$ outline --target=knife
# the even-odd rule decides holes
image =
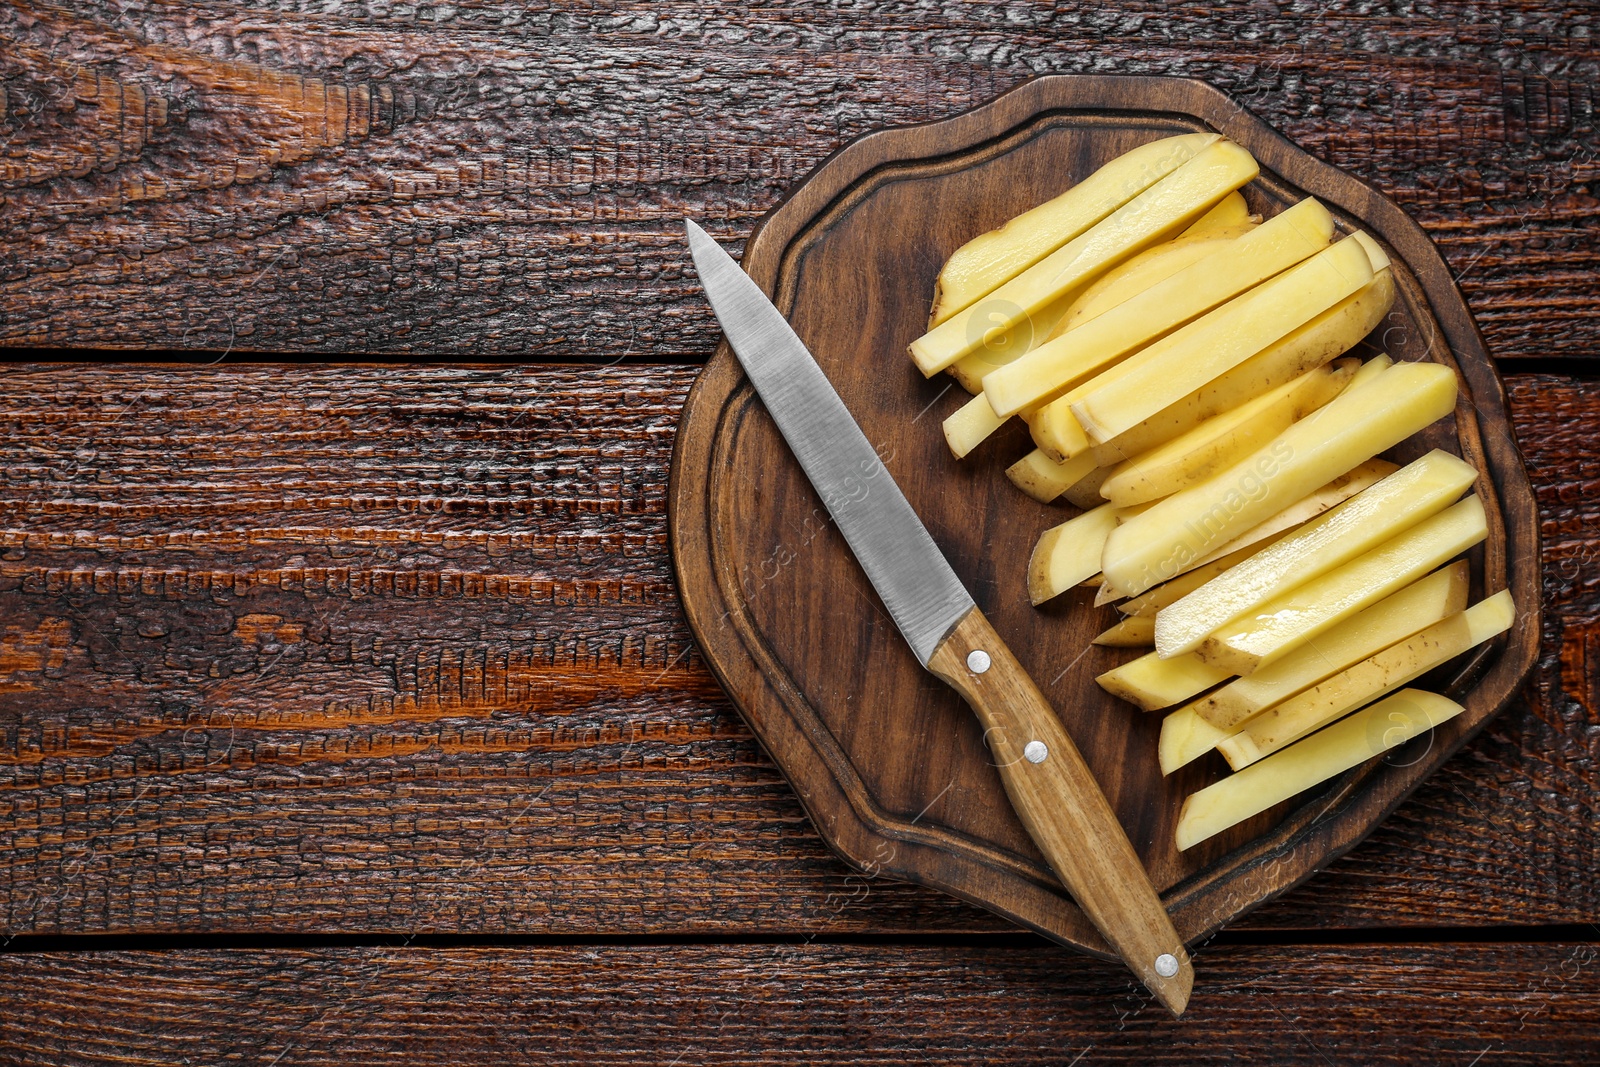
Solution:
[[[964,697],[979,719],[1012,805],[1053,870],[1090,920],[1156,998],[1177,1016],[1185,1009],[1193,982],[1192,965],[1149,877],[1104,794],[1042,693],[979,610],[807,348],[773,304],[731,257],[693,221],[685,222],[694,264],[727,340],[778,427],[919,662]]]

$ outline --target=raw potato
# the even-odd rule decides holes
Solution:
[[[1087,381],[1139,347],[1325,249],[1333,232],[1333,218],[1321,204],[1309,198],[1237,240],[1225,242],[1212,254],[1058,336],[987,376],[982,385],[996,413],[1007,416],[1040,403]]]
[[[1090,317],[1112,308],[1229,243],[1223,238],[1171,241],[1156,246],[1118,266],[1082,290],[1061,298],[1044,311],[1030,317],[1030,331],[1010,331],[990,346],[962,358],[947,370],[974,397],[983,393],[983,378],[1019,361],[1040,348],[1047,329],[1051,338],[1060,336],[1069,320]],[[994,416],[992,406],[982,412],[971,404],[945,421],[946,438],[957,458],[962,458],[1006,422]]]
[[[1465,608],[1470,584],[1467,562],[1460,560],[1406,587],[1349,618],[1269,666],[1234,681],[1193,704],[1193,711],[1217,728],[1232,731],[1252,717],[1300,693],[1306,689]],[[1169,661],[1176,662],[1197,654],[1185,653]]]
[[[1334,244],[1332,216],[1313,199],[1298,203],[1263,225],[1237,190],[1257,169],[1247,152],[1216,139],[1092,223],[1047,242],[1032,226],[1051,212],[1081,212],[1066,195],[965,246],[946,264],[927,331],[908,350],[925,377],[945,369],[974,397],[942,422],[950,451],[962,459],[1013,417],[1024,420],[1037,447],[1006,469],[1008,479],[1039,502],[1066,498],[1084,512],[1040,535],[1028,563],[1028,590],[1035,606],[1072,588],[1095,590],[1094,605],[1115,603],[1123,618],[1093,639],[1094,645],[1153,649],[1097,676],[1102,689],[1148,711],[1171,708],[1160,727],[1159,761],[1167,775],[1212,750],[1222,753],[1237,774],[1186,799],[1176,835],[1185,849],[1461,711],[1443,696],[1400,688],[1512,625],[1515,609],[1505,592],[1468,609],[1469,565],[1453,558],[1487,536],[1483,502],[1467,492],[1477,472],[1448,453],[1433,452],[1402,470],[1375,456],[1455,410],[1457,375],[1442,364],[1337,359],[1377,328],[1397,298],[1389,256],[1373,237],[1359,231]],[[975,263],[994,274],[962,296],[962,272]]]
[[[1385,460],[1371,459],[1265,520],[1187,567],[1198,567],[1307,522],[1368,488],[1396,470],[1395,465]]]
[[[1189,564],[1323,484],[1412,435],[1455,409],[1457,382],[1453,370],[1440,364],[1397,363],[1364,385],[1350,389],[1307,418],[1292,425],[1273,442],[1201,484],[1160,501],[1149,510],[1117,528],[1107,542],[1102,566],[1107,582],[1119,592],[1133,596],[1183,570]]]
[[[1118,609],[1129,614],[1154,614],[1258,551],[1277,538],[1358,494],[1394,471],[1394,464],[1374,458],[1343,475],[1200,559],[1190,564],[1174,578],[1126,601]],[[1113,589],[1105,588],[1096,600],[1096,606],[1124,598]]]
[[[1395,299],[1395,288],[1389,270],[1379,271],[1370,285],[1238,367],[1110,441],[1093,447],[1098,463],[1111,464],[1145,452],[1198,425],[1201,421],[1229,410],[1344,353],[1368,335],[1386,317]],[[1088,448],[1087,438],[1067,409],[1070,426],[1058,426],[1045,417],[1034,423],[1036,444],[1047,447],[1042,437],[1054,432],[1063,448],[1055,450],[1063,456],[1073,454],[1077,442]],[[1054,402],[1040,409],[1041,415],[1055,406]]]
[[[1169,775],[1211,751],[1235,732],[1216,727],[1197,715],[1192,704],[1169,713],[1163,720],[1158,741],[1158,761],[1163,775]]]
[[[1316,577],[1364,553],[1449,506],[1478,478],[1475,468],[1448,453],[1434,450],[1394,473],[1300,531],[1160,612],[1157,622],[1157,648],[1163,655],[1174,656],[1197,649],[1206,636],[1275,596]]]
[[[1195,237],[1186,236],[1159,244],[1118,265],[1084,288],[1047,336],[1051,339],[1115,307],[1223,247],[1228,241],[1249,231],[1253,227],[1246,226]]]
[[[1346,384],[1346,389],[1366,384],[1370,380],[1389,367],[1393,365],[1393,361],[1387,353],[1379,353],[1372,358],[1361,364],[1356,372]]]
[[[1215,134],[1189,134],[1161,139],[1141,146],[1114,159],[1059,196],[1014,218],[998,229],[982,234],[957,249],[946,262],[937,281],[929,326],[941,322],[1015,276],[1101,220],[1219,139]]]
[[[1191,570],[1118,605],[1118,611],[1127,616],[1155,617],[1161,609],[1262,549],[1262,545],[1247,545]]]
[[[1380,459],[1372,459],[1339,477],[1208,554],[1187,564],[1173,578],[1125,601],[1118,609],[1126,613],[1156,614],[1185,595],[1219,576],[1284,535],[1362,492],[1394,471],[1394,464]],[[1124,598],[1115,588],[1106,587],[1096,605]]]
[[[1103,505],[1044,532],[1036,544],[1029,562],[1028,586],[1031,603],[1038,605],[1081,583],[1099,571],[1100,554],[1106,538],[1117,525],[1117,509],[1109,505]]]
[[[979,394],[973,397],[943,421],[942,428],[948,445],[955,458],[962,459],[1004,424],[1008,419],[996,415],[992,407],[983,395]]]
[[[1340,718],[1353,709],[1389,693],[1473,647],[1508,630],[1516,617],[1510,591],[1503,591],[1384,650],[1250,720],[1237,733],[1216,745],[1236,771]]]
[[[1207,637],[1197,651],[1208,662],[1243,676],[1259,670],[1333,626],[1425,574],[1484,539],[1488,531],[1482,501],[1474,494],[1346,563],[1280,595]]]
[[[963,358],[947,368],[947,372],[974,398],[981,398],[983,391],[982,382],[985,377],[1015,361],[1042,342],[1044,331],[1061,319],[1077,294],[1076,290],[1031,317],[1028,331],[1013,330],[1000,335],[992,346],[987,346]],[[994,418],[992,407],[985,403],[982,414],[974,407],[964,418],[964,427],[958,432],[968,452],[1006,421]],[[960,453],[957,458],[964,458],[965,453]]]
[[[1028,419],[1031,435],[1036,445],[1048,454],[1063,461],[1090,450],[1090,444],[1070,407],[1075,390],[1038,407]],[[1119,456],[1105,466],[1110,466],[1121,460]]]
[[[1103,576],[1102,574],[1098,593],[1094,602],[1093,606],[1098,608],[1106,604],[1126,600],[1119,595],[1103,586]]]
[[[1100,487],[1110,470],[1106,467],[1094,467],[1090,472],[1063,492],[1062,497],[1075,506],[1085,510],[1090,510],[1105,504],[1099,493]]]
[[[1362,243],[1347,238],[1174,332],[1139,352],[1137,373],[1122,373],[1069,406],[1090,440],[1101,444],[1128,430],[1260,352],[1370,283],[1374,274]],[[1250,237],[1266,232],[1273,223],[1266,223]]]
[[[1247,769],[1223,779],[1185,798],[1176,830],[1176,847],[1183,851],[1295,795],[1364,762],[1452,718],[1462,710],[1461,705],[1442,696],[1408,688]]]
[[[1093,639],[1092,644],[1109,647],[1153,647],[1153,620],[1129,617],[1117,623]]]
[[[1218,670],[1192,654],[1163,660],[1153,651],[1098,676],[1097,681],[1105,690],[1148,711],[1169,707],[1216,685],[1229,677],[1227,672]]]
[[[1227,194],[1255,177],[1259,169],[1249,153],[1229,141],[1217,141],[1084,233],[973,304],[938,325],[911,344],[910,354],[925,376],[931,376],[969,354],[999,340],[1003,334],[1029,321],[1029,316],[1119,262],[1179,230]]]
[[[1294,422],[1331,401],[1355,375],[1358,361],[1350,359],[1319,367],[1227,413],[1218,415],[1160,447],[1121,463],[1102,486],[1102,496],[1121,507],[1165,497],[1199,481],[1265,445]]]
[[[1087,453],[1065,463],[1058,463],[1040,450],[1034,449],[1007,469],[1006,476],[1013,484],[1033,498],[1043,503],[1049,503],[1061,496],[1063,492],[1094,470],[1095,464]]]
[[[1242,194],[1236,191],[1225,198],[1180,235],[1180,239],[1211,235],[1219,231],[1223,231],[1260,221],[1259,217],[1251,214]]]
[[[1365,232],[1357,230],[1352,233],[1351,238],[1361,244],[1368,257],[1371,268],[1374,274],[1381,270],[1389,268],[1391,262],[1387,254],[1373,237]]]
[[[1019,358],[1032,348],[1042,343],[1051,330],[1062,320],[1081,292],[1083,287],[1079,287],[1054,300],[1029,316],[1025,329],[1011,329],[986,335],[984,344],[949,367],[947,371],[971,395],[982,393],[982,381],[987,375]]]

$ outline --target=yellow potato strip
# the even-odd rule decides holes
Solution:
[[[1258,168],[1248,152],[1233,143],[1219,140],[1087,231],[1009,281],[912,342],[910,352],[919,369],[928,377],[984,346],[995,335],[1025,324],[1033,313],[1113,265],[1162,239],[1256,176]]]
[[[1162,500],[1147,511],[1119,527],[1107,541],[1102,568],[1108,583],[1121,593],[1133,596],[1181,571],[1193,560],[1202,558],[1238,534],[1454,410],[1458,382],[1452,369],[1438,364],[1402,363],[1392,366],[1365,385],[1350,389],[1310,416],[1294,424],[1269,445],[1199,485]]]
[[[1151,345],[1138,355],[1141,365],[1137,374],[1123,374],[1070,406],[1091,441],[1103,443],[1128,430],[1261,351],[1368,285],[1374,276],[1362,244],[1348,238],[1236,298]],[[1239,242],[1246,241],[1267,230],[1269,223]]]
[[[1473,647],[1509,629],[1516,615],[1509,591],[1503,591],[1482,602],[1376,654],[1274,708],[1252,718],[1237,733],[1216,745],[1235,771],[1249,765],[1372,700],[1382,697]]]
[[[1472,465],[1436,449],[1400,469],[1244,565],[1216,579],[1160,612],[1157,625],[1157,647],[1168,656],[1195,650],[1209,634],[1275,596],[1346,563],[1449,506],[1478,478]]]
[[[1009,220],[1005,225],[968,241],[949,256],[938,277],[932,324],[941,322],[1023,271],[1080,234],[1220,139],[1217,134],[1185,134],[1146,143],[1112,160],[1058,196]]]
[[[1408,688],[1273,756],[1194,793],[1185,800],[1175,832],[1176,847],[1185,850],[1285,800],[1397,746],[1459,714],[1463,707],[1446,697]]]

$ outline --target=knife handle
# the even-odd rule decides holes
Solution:
[[[1015,811],[1063,884],[1094,925],[1153,994],[1177,1016],[1185,1009],[1193,983],[1192,965],[1149,876],[1096,780],[1040,690],[977,607],[964,616],[929,658],[928,669],[960,693],[984,725],[985,737]]]

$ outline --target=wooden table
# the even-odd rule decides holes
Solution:
[[[1540,0],[1491,5],[1007,5],[787,4],[739,12],[683,3],[219,4],[8,1],[0,12],[0,341],[17,348],[182,353],[187,363],[16,367],[0,378],[0,1063],[911,1062],[1579,1063],[1600,1052],[1600,462],[1597,51],[1594,7]],[[853,874],[828,853],[698,657],[677,604],[666,548],[665,491],[677,412],[717,329],[687,267],[679,220],[689,214],[732,242],[825,155],[867,129],[954,114],[1038,72],[1111,71],[1205,76],[1307,148],[1377,184],[1408,207],[1441,245],[1503,369],[1542,510],[1547,606],[1543,661],[1525,695],[1347,859],[1198,948],[1194,1006],[1174,1023],[1116,967],[1069,954],[939,894]],[[407,361],[306,367],[271,362],[289,353]]]

